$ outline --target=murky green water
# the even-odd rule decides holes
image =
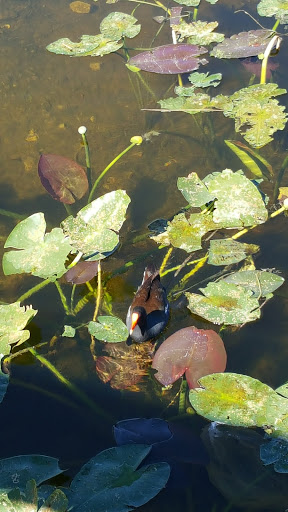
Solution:
[[[121,267],[127,261],[136,260],[131,270],[109,281],[108,290],[113,299],[113,312],[124,320],[135,289],[141,280],[145,261],[136,259],[153,252],[155,262],[160,265],[166,251],[158,251],[155,244],[145,238],[139,243],[133,239],[147,231],[147,224],[158,218],[169,218],[183,206],[183,199],[176,186],[177,177],[195,171],[202,178],[211,172],[229,168],[236,170],[242,167],[237,159],[224,144],[224,139],[234,138],[234,123],[219,113],[203,115],[200,119],[181,113],[164,114],[144,111],[140,108],[157,108],[157,101],[174,88],[175,77],[142,73],[153,95],[128,72],[121,57],[113,54],[100,58],[72,58],[48,53],[44,47],[62,36],[75,41],[83,34],[97,34],[101,19],[114,10],[130,13],[136,4],[123,1],[114,6],[99,0],[88,15],[73,13],[66,0],[0,0],[0,47],[1,63],[0,86],[1,147],[0,186],[1,208],[28,215],[42,210],[50,226],[58,225],[67,216],[62,204],[52,200],[44,190],[38,178],[37,167],[40,153],[52,153],[70,157],[85,166],[85,155],[77,129],[81,124],[87,127],[94,176],[98,175],[112,159],[128,145],[131,137],[154,129],[162,134],[129,152],[107,175],[99,187],[98,195],[121,187],[126,190],[132,201],[121,235],[121,248],[103,263],[104,274]],[[90,340],[84,331],[75,340],[66,338],[39,350],[103,412],[104,416],[67,389],[53,375],[30,356],[19,357],[12,365],[11,382],[1,407],[2,417],[2,457],[27,453],[41,453],[57,457],[69,476],[73,475],[85,461],[103,449],[114,445],[112,425],[120,419],[139,417],[172,417],[177,414],[177,406],[168,404],[177,392],[177,386],[168,396],[162,397],[148,381],[138,392],[113,390],[98,379],[89,347]],[[260,321],[246,325],[236,332],[223,334],[229,361],[226,370],[252,376],[276,388],[287,380],[287,284],[265,307]],[[186,465],[191,484],[162,493],[142,509],[156,511],[222,512],[238,508],[225,508],[227,502],[210,482],[204,466]],[[262,250],[256,259],[257,268],[276,268],[287,279],[287,219],[282,216],[248,233],[243,241],[259,244]],[[39,311],[33,322],[31,338],[33,343],[47,342],[60,333],[63,325],[63,312],[56,288],[50,286],[32,297],[30,303]],[[242,13],[233,14],[235,9],[244,8],[255,15],[256,1],[223,1],[213,6],[203,1],[200,19],[221,20],[219,30],[229,35],[235,32],[257,28],[252,20]],[[209,66],[209,72],[223,72],[223,84],[217,92],[224,94],[248,85],[250,75],[239,62],[218,61]],[[22,275],[7,277],[1,276],[1,301],[13,302],[28,289],[39,282],[38,278]],[[172,306],[171,318],[165,336],[194,323],[199,327],[206,325],[191,315],[183,302]],[[275,138],[262,152],[277,173],[287,152],[287,136],[279,131]],[[133,42],[134,46],[148,45],[152,40],[158,27],[151,21],[143,23],[144,29]],[[285,87],[287,50],[284,43],[277,60],[279,65],[274,78],[280,87]],[[135,14],[139,20],[149,20],[160,12],[156,7],[139,5]],[[0,215],[1,247],[15,224],[14,220]],[[176,266],[185,259],[186,253],[175,250],[170,263]],[[83,312],[83,323],[92,318],[95,305],[91,303]],[[190,422],[197,436],[205,422],[196,417]],[[157,39],[157,45],[170,43],[168,30],[163,30]],[[263,190],[271,197],[274,183],[265,183]],[[163,282],[169,290],[176,282],[168,276]],[[195,278],[195,283],[207,277],[207,268]],[[258,510],[264,510],[260,485]],[[288,98],[282,96],[280,101],[284,105]],[[239,466],[250,462],[239,459]],[[285,174],[282,185],[287,185]],[[280,483],[279,494],[284,494]]]

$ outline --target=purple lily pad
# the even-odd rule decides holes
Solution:
[[[181,18],[182,6],[178,6],[180,7],[173,7],[170,9],[171,13],[170,18],[170,26],[180,24]]]
[[[156,352],[151,367],[157,370],[155,377],[162,385],[167,386],[172,384],[185,373],[188,384],[190,389],[198,386],[198,379],[206,375],[217,372],[223,372],[226,367],[227,356],[223,342],[219,335],[214,330],[202,330],[192,326],[178,331],[166,339]]]
[[[264,52],[271,38],[271,30],[263,29],[258,30],[253,30],[246,32],[242,32],[238,34],[235,34],[216,45],[210,53],[210,55],[219,58],[243,58],[256,56]]]
[[[42,154],[39,160],[38,167],[38,173],[42,184],[46,190],[54,199],[66,204],[73,204],[76,199],[82,198],[87,191],[88,187],[88,182],[85,170],[80,165],[68,158],[62,156],[51,154]]]
[[[65,275],[66,282],[70,282],[73,284],[82,284],[89,281],[97,274],[98,268],[98,261],[79,261],[76,265],[67,271]]]
[[[162,74],[174,74],[190,72],[199,68],[200,64],[206,64],[209,62],[205,59],[198,59],[199,56],[207,52],[206,48],[188,44],[171,44],[169,45],[161,46],[139,54],[131,58],[128,65],[134,66],[142,70]]]

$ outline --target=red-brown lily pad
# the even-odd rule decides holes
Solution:
[[[62,156],[51,154],[41,154],[38,165],[38,173],[42,184],[46,190],[54,199],[66,204],[73,204],[78,199],[82,198],[88,190],[88,182],[85,170],[81,166],[71,159]]]
[[[133,66],[142,70],[162,74],[174,74],[190,72],[199,68],[200,64],[206,64],[209,62],[205,59],[200,59],[199,56],[207,52],[206,48],[195,45],[185,44],[172,44],[161,46],[139,54],[131,58],[129,62],[129,66]]]
[[[238,34],[235,34],[216,45],[210,53],[210,55],[219,58],[242,58],[256,56],[264,52],[270,41],[272,31],[267,29],[262,29],[258,30],[253,30],[246,32],[242,32]]]
[[[68,270],[65,275],[66,282],[70,282],[73,284],[82,284],[89,281],[97,274],[98,268],[98,261],[79,261],[76,265]]]

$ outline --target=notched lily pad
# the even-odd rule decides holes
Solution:
[[[199,64],[206,64],[209,62],[205,59],[200,59],[199,56],[207,52],[207,49],[199,46],[186,44],[171,44],[169,45],[161,46],[139,54],[133,57],[129,60],[129,66],[134,66],[139,69],[146,71],[163,74],[176,74],[189,72],[199,68]]]
[[[261,0],[257,6],[257,10],[259,15],[268,17],[275,16],[275,18],[279,20],[282,25],[288,23],[288,0]]]
[[[253,297],[252,291],[235,285],[231,283],[227,283],[223,280],[219,282],[210,282],[205,289],[200,289],[204,296],[190,292],[185,293],[188,300],[188,307],[192,313],[197,315],[215,324],[234,325],[239,325],[260,318],[260,314],[259,303],[257,299]]]
[[[80,42],[76,43],[67,38],[63,38],[56,41],[48,45],[46,48],[48,51],[53,53],[58,54],[68,55],[72,57],[85,56],[103,56],[110,53],[115,52],[123,46],[123,41],[119,42],[106,37],[102,33],[94,36],[90,35],[85,35],[81,36]]]
[[[232,283],[243,287],[247,289],[252,291],[254,296],[258,298],[263,297],[267,297],[277,289],[284,283],[284,278],[278,275],[271,272],[260,270],[242,270],[244,271],[235,272],[223,278],[222,280],[228,283]]]
[[[28,273],[45,279],[49,278],[52,280],[62,276],[66,271],[65,262],[68,255],[73,250],[67,238],[63,233],[62,229],[58,228],[54,228],[50,233],[45,234],[46,224],[43,212],[41,212],[32,215],[19,223],[13,230],[8,237],[4,246],[5,248],[12,247],[20,250],[6,252],[3,257],[3,270],[5,275],[24,273]]]
[[[98,260],[105,257],[105,253],[110,253],[117,247],[119,240],[118,232],[125,220],[125,216],[127,208],[130,202],[130,199],[124,190],[118,190],[106,194],[93,201],[79,211],[75,219],[71,216],[64,220],[62,223],[64,233],[69,237],[71,245],[80,251],[86,256],[97,253],[93,259]]]
[[[128,330],[125,324],[119,318],[112,316],[100,316],[97,318],[98,322],[91,321],[88,325],[88,329],[89,333],[99,340],[111,343],[118,343],[124,341],[128,338]]]
[[[195,93],[191,90],[191,95],[189,92],[189,97],[184,97],[180,96],[175,98],[173,97],[158,101],[161,107],[161,110],[165,112],[168,111],[182,111],[191,114],[196,114],[200,112],[207,111],[213,111],[214,107],[211,103],[211,97],[207,94],[199,93]],[[187,93],[190,88],[185,88]]]
[[[190,44],[196,44],[208,45],[214,42],[220,43],[225,38],[224,34],[213,32],[218,25],[218,21],[212,22],[207,22],[198,20],[191,23],[187,23],[183,18],[178,25],[173,25],[172,27],[176,33],[179,38],[179,42],[181,42],[186,38],[188,38],[187,42]]]
[[[118,41],[120,39],[123,37],[133,38],[138,35],[141,29],[141,25],[134,25],[138,21],[135,17],[125,13],[119,12],[112,12],[106,17],[102,21],[100,25],[100,31],[106,38]]]
[[[253,30],[246,32],[242,32],[238,34],[235,34],[216,45],[210,53],[210,55],[219,58],[242,58],[256,56],[264,52],[268,44],[270,39],[273,34],[271,30],[263,29],[258,30]]]
[[[239,262],[243,260],[250,254],[256,254],[259,250],[259,246],[252,244],[241,243],[235,240],[229,239],[223,239],[215,240],[215,239],[210,241],[208,264],[219,266],[217,265],[230,265]],[[232,280],[227,282],[233,282]],[[239,282],[234,284],[240,284]]]
[[[186,177],[179,177],[177,181],[177,186],[180,191],[189,204],[193,207],[200,207],[214,200],[216,197],[210,194],[207,188],[202,181],[195,172],[191,172],[186,179]]]
[[[4,305],[0,305],[0,352],[2,356],[10,354],[11,344],[15,344],[19,345],[26,341],[30,338],[30,331],[25,329],[26,326],[37,313],[37,310],[35,310],[30,307],[20,306],[20,302],[15,302],[15,303]]]

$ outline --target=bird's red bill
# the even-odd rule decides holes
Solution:
[[[131,335],[139,320],[139,316],[140,317],[139,313],[135,312],[133,312],[131,318],[131,322],[130,335]]]

